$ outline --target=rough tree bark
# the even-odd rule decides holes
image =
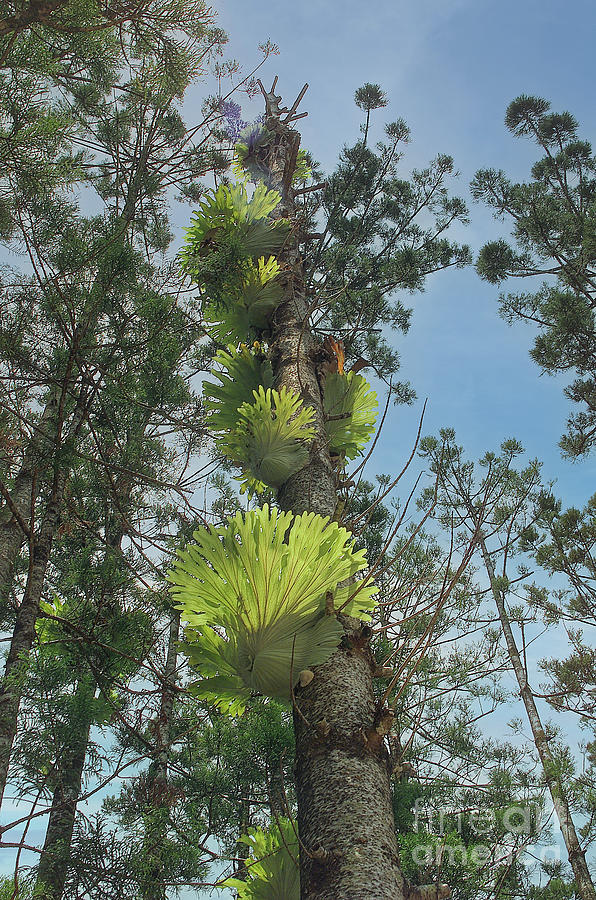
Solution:
[[[171,799],[168,787],[168,771],[169,757],[172,738],[172,723],[176,690],[177,650],[180,626],[180,613],[172,610],[169,631],[168,646],[161,694],[159,715],[154,727],[155,749],[154,758],[149,768],[147,783],[147,796],[152,808],[145,820],[144,852],[146,856],[146,873],[140,885],[140,897],[144,900],[166,900],[166,888],[164,882],[164,843],[168,833]]]
[[[43,848],[40,858],[34,894],[38,900],[62,900],[70,858],[70,850],[78,799],[81,792],[82,778],[92,722],[91,716],[78,718],[71,729],[69,741],[63,749],[57,764],[58,770]],[[94,696],[95,684],[86,679],[78,683],[76,691],[78,711],[89,710],[88,700]]]
[[[54,537],[59,526],[63,494],[66,481],[66,471],[56,473],[52,494],[48,501],[39,533],[33,538],[27,581],[23,598],[19,608],[6,663],[4,676],[0,689],[0,805],[2,801],[7,779],[12,748],[17,729],[17,721],[21,695],[21,679],[26,671],[28,657],[35,638],[35,627],[39,611],[47,566],[49,561]]]
[[[308,686],[297,689],[294,719],[296,739],[296,781],[300,851],[301,900],[401,900],[407,893],[400,867],[391,799],[389,755],[382,736],[376,730],[385,714],[376,708],[373,687],[373,662],[368,646],[370,630],[356,620],[340,615],[344,630],[343,642],[325,664],[314,668],[315,676]],[[289,111],[280,109],[280,98],[274,94],[276,80],[270,93],[262,88],[266,103],[265,126],[274,136],[263,161],[270,171],[270,186],[280,192],[283,200],[274,215],[289,217],[295,225],[294,236],[280,256],[286,270],[285,298],[277,312],[273,328],[272,357],[276,386],[295,390],[315,412],[316,435],[308,464],[285,483],[278,496],[280,508],[299,514],[307,510],[333,518],[337,503],[337,486],[325,434],[320,376],[326,353],[308,326],[312,298],[304,293],[302,261],[298,249],[298,232],[291,183],[301,136],[289,126],[298,104]]]
[[[557,773],[557,767],[548,745],[549,740],[543,726],[512,629],[505,605],[503,593],[498,586],[495,569],[485,541],[481,539],[480,544],[485,566],[491,582],[492,593],[497,609],[511,664],[515,674],[521,696],[532,732],[534,742],[540,758],[544,774],[563,837],[579,895],[584,900],[596,900],[596,892],[583,850],[576,832],[563,784]]]

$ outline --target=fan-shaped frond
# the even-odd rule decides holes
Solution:
[[[257,264],[250,263],[244,268],[242,280],[236,291],[235,302],[236,307],[240,306],[245,307],[249,325],[262,330],[268,326],[271,316],[283,298],[283,288],[277,277],[280,271],[280,267],[275,257],[270,256],[266,261],[264,257],[259,258]]]
[[[241,716],[245,711],[251,696],[251,691],[238,676],[212,676],[193,683],[188,686],[189,693],[223,713],[231,717]]]
[[[251,688],[245,683],[237,672],[234,663],[234,646],[224,639],[211,628],[205,626],[202,634],[191,626],[185,629],[186,641],[181,642],[180,646],[195,671],[201,676],[201,680],[189,685],[189,691],[196,697],[205,701],[229,715],[235,716],[243,713],[251,694]],[[189,612],[187,619],[192,621],[193,617]]]
[[[203,316],[210,325],[210,331],[213,337],[228,340],[232,339],[243,340],[256,330],[261,331],[268,327],[272,314],[283,299],[283,289],[277,277],[281,268],[275,257],[271,256],[266,260],[263,256],[255,263],[250,260],[241,267],[241,276],[234,282],[229,281],[225,286],[225,302],[212,302],[207,298],[203,303]]]
[[[180,254],[183,267],[201,281],[201,269],[196,267],[196,258],[204,256],[233,238],[237,256],[254,259],[274,252],[280,249],[289,233],[290,225],[287,220],[272,220],[267,218],[280,202],[279,192],[268,190],[264,184],[258,184],[250,199],[243,184],[231,185],[222,185],[215,191],[210,193],[200,202],[198,210],[193,214],[190,227],[186,229],[185,243]]]
[[[355,575],[366,567],[366,550],[355,550],[351,534],[336,523],[313,513],[294,514],[265,507],[234,515],[224,527],[199,529],[193,535],[195,542],[178,552],[179,558],[169,576],[177,602],[192,626],[200,628],[204,624],[235,623],[240,617],[247,631],[270,625],[287,616],[317,614],[324,606],[326,593],[335,591],[338,584]]]
[[[339,643],[342,633],[342,627],[336,618],[320,612],[317,616],[287,617],[271,625],[251,631],[243,630],[235,631],[230,623],[226,624],[226,639],[222,638],[209,627],[205,627],[202,634],[192,630],[192,641],[188,639],[191,629],[186,629],[187,640],[181,646],[194,670],[202,677],[193,687],[193,694],[231,715],[241,714],[251,694],[258,693],[266,696],[289,700],[291,695],[291,682],[296,683],[301,671],[326,661]]]
[[[220,443],[221,450],[232,460],[245,468],[254,479],[277,489],[293,474],[305,465],[308,459],[307,445],[314,436],[313,420],[315,412],[309,407],[303,407],[299,395],[282,387],[281,391],[266,389],[261,385],[257,391],[253,391],[254,403],[243,403],[238,412],[238,425]]]
[[[345,375],[334,372],[326,376],[324,398],[325,426],[331,453],[351,460],[358,455],[373,433],[378,409],[377,395],[361,375],[349,372]]]
[[[291,669],[296,681],[301,670],[325,661],[339,642],[342,629],[336,617],[325,615],[326,594],[338,592],[338,599],[347,597],[346,588],[337,585],[350,579],[366,567],[365,550],[355,550],[351,535],[337,524],[312,513],[295,516],[265,507],[236,515],[224,527],[198,530],[194,535],[195,542],[179,552],[179,558],[169,576],[176,603],[189,625],[184,646],[192,665],[207,679],[197,689],[214,693],[212,678],[225,678],[226,694],[240,704],[250,690],[281,697],[289,697]],[[358,595],[353,614],[373,608],[376,588],[371,582]]]
[[[238,410],[244,403],[253,401],[253,394],[261,385],[269,389],[273,383],[272,366],[257,343],[250,348],[242,343],[237,351],[232,345],[216,353],[214,360],[220,369],[213,369],[211,373],[219,380],[220,385],[206,380],[203,384],[204,405],[209,414],[207,425],[211,430],[220,432],[235,429],[239,419]]]
[[[231,878],[219,885],[222,889],[232,887],[237,891],[239,900],[300,900],[299,869],[298,865],[299,849],[297,836],[291,822],[286,819],[280,819],[278,824],[271,825],[267,831],[260,828],[250,829],[248,834],[241,837],[240,841],[249,846],[251,855],[247,861],[247,881]]]

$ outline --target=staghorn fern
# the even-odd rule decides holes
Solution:
[[[358,455],[373,433],[378,407],[376,392],[372,391],[365,379],[360,375],[349,372],[346,374],[332,373],[326,376],[324,395],[324,411],[327,418],[325,427],[331,453],[346,459],[352,459]]]
[[[278,279],[280,266],[275,257],[270,256],[266,261],[264,257],[259,258],[256,265],[251,262],[243,270],[242,283],[236,288],[234,300],[236,311],[240,307],[244,310],[249,328],[265,329],[268,325],[271,315],[280,303],[283,297],[283,289]]]
[[[275,257],[271,256],[266,261],[263,256],[255,263],[248,261],[241,266],[242,279],[224,284],[225,303],[207,300],[203,304],[203,316],[210,325],[210,333],[215,338],[243,340],[256,329],[260,331],[267,328],[272,314],[283,298],[283,289],[277,277],[281,268]]]
[[[224,341],[245,339],[253,330],[267,328],[272,313],[281,302],[283,291],[278,279],[280,265],[272,254],[280,250],[288,235],[290,226],[286,220],[272,220],[268,217],[280,202],[280,194],[259,183],[250,199],[243,184],[222,185],[203,200],[194,215],[191,227],[186,230],[185,244],[180,254],[183,269],[203,291],[203,313],[213,337]]]
[[[271,176],[268,170],[257,157],[257,152],[271,141],[273,135],[264,128],[254,126],[240,135],[240,139],[235,145],[232,163],[232,171],[240,183],[244,184],[249,181],[257,183],[267,180]],[[299,148],[292,180],[293,185],[303,182],[312,176],[312,169],[309,163],[308,155],[304,148]]]
[[[314,435],[313,425],[314,411],[309,407],[302,407],[302,401],[299,395],[282,387],[281,392],[261,386],[253,393],[253,403],[245,402],[238,408],[238,425],[220,443],[220,447],[227,456],[246,470],[249,478],[268,486],[277,489],[293,474],[305,465],[308,459],[308,450],[306,444],[311,442]]]
[[[225,244],[228,239],[235,239],[238,253],[246,259],[254,259],[276,252],[283,246],[290,229],[289,223],[285,220],[274,221],[267,218],[278,205],[281,198],[277,191],[268,190],[264,184],[257,185],[250,199],[243,184],[230,185],[222,185],[215,191],[208,194],[192,217],[190,227],[186,229],[185,244],[180,254],[183,267],[190,275],[199,275],[201,270],[196,265],[197,259],[207,254],[220,244]]]
[[[191,665],[202,679],[192,685],[192,694],[231,716],[242,714],[250,697],[256,693],[289,701],[291,693],[291,682],[297,682],[300,672],[315,665],[325,662],[338,645],[342,634],[342,629],[337,619],[322,612],[316,617],[287,617],[280,622],[254,631],[234,632],[231,625],[227,627],[225,640],[210,627],[204,627],[202,634],[194,632],[193,640],[180,643]],[[219,653],[219,666],[214,670],[214,649]]]
[[[328,591],[334,592],[338,584],[355,575],[366,567],[365,549],[355,550],[351,534],[335,522],[312,513],[297,515],[265,507],[237,514],[223,527],[198,529],[193,536],[196,541],[177,553],[179,558],[168,578],[191,626],[200,628],[202,624],[219,624],[226,615],[235,623],[240,615],[246,628],[252,630],[272,624],[285,615],[309,615],[319,613]],[[353,615],[372,608],[372,597],[377,588],[369,585],[361,610],[349,613]]]
[[[266,830],[259,828],[251,828],[247,835],[243,835],[239,840],[250,848],[250,855],[247,861],[247,880],[230,878],[218,886],[223,889],[233,887],[237,892],[239,900],[300,900],[299,868],[298,864],[299,854],[298,839],[294,828],[288,819],[279,819],[277,824],[273,824]]]
[[[238,410],[244,403],[253,401],[253,392],[262,385],[266,388],[271,387],[273,381],[272,368],[259,344],[255,343],[251,349],[243,343],[238,350],[231,346],[217,352],[214,358],[221,370],[212,370],[211,374],[219,380],[220,385],[206,380],[203,384],[204,405],[209,415],[207,424],[210,429],[217,432],[225,432],[236,428],[239,419]]]
[[[231,716],[237,716],[243,713],[252,692],[251,686],[245,683],[237,672],[234,662],[234,643],[224,639],[211,628],[203,626],[203,633],[189,626],[185,632],[186,641],[180,642],[180,646],[195,671],[202,676],[200,681],[191,683],[187,688],[192,695]],[[188,613],[186,618],[192,618],[192,614]]]
[[[184,548],[169,576],[176,604],[188,625],[184,647],[191,663],[204,680],[195,687],[196,694],[233,714],[241,711],[252,690],[274,697],[289,697],[291,670],[295,682],[301,670],[325,661],[339,642],[343,630],[335,616],[324,615],[328,591],[340,599],[348,596],[346,587],[337,587],[366,567],[365,550],[355,550],[350,533],[336,523],[310,512],[297,516],[265,507],[236,515],[223,527],[195,531],[195,543]],[[369,581],[344,612],[367,618],[377,589]]]

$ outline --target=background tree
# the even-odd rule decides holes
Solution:
[[[512,183],[503,171],[490,169],[477,172],[471,186],[473,196],[489,205],[500,219],[509,218],[514,226],[515,246],[502,239],[488,243],[479,251],[477,270],[481,277],[493,283],[499,283],[509,276],[522,277],[548,276],[537,291],[500,295],[500,314],[510,323],[520,319],[534,324],[539,330],[530,355],[546,373],[573,372],[579,377],[565,390],[566,395],[581,408],[568,419],[568,431],[560,443],[565,454],[574,457],[590,451],[596,438],[596,367],[594,316],[596,297],[595,265],[596,257],[595,227],[596,163],[590,143],[579,137],[577,122],[569,112],[552,113],[548,102],[540,98],[521,95],[507,109],[505,124],[516,137],[527,137],[536,142],[544,154],[533,166],[531,182]]]
[[[539,495],[540,483],[539,464],[534,461],[521,471],[515,468],[514,461],[523,451],[516,441],[503,442],[500,455],[488,452],[479,462],[482,473],[478,478],[474,463],[465,459],[462,448],[456,445],[453,431],[443,430],[440,440],[430,437],[423,440],[421,449],[439,480],[439,509],[441,517],[448,523],[456,522],[459,532],[478,534],[478,550],[497,612],[501,631],[541,765],[545,782],[549,790],[575,879],[576,888],[581,898],[594,898],[595,889],[586,859],[586,848],[582,845],[572,813],[583,812],[573,789],[574,765],[570,749],[544,721],[536,702],[536,692],[531,685],[526,653],[527,639],[525,629],[534,615],[514,604],[514,598],[520,597],[517,584],[527,578],[528,571],[522,564],[517,578],[511,572],[511,561],[532,532],[536,513],[533,504]],[[519,628],[519,637],[513,632],[516,624]]]
[[[203,2],[174,5],[136,4],[115,18],[83,4],[59,4],[24,22],[19,8],[3,33],[0,98],[2,133],[2,236],[23,266],[3,266],[0,326],[1,428],[0,588],[2,625],[11,633],[5,678],[0,693],[0,785],[4,787],[15,734],[18,742],[13,771],[24,807],[34,803],[22,825],[45,813],[50,819],[39,867],[38,889],[55,898],[72,884],[70,842],[78,800],[118,775],[120,763],[131,764],[130,748],[120,760],[105,729],[108,722],[135,734],[152,763],[149,779],[162,782],[176,676],[175,637],[177,618],[154,585],[162,576],[154,551],[166,553],[173,533],[193,510],[188,500],[195,482],[186,476],[188,461],[201,440],[200,405],[190,383],[202,364],[199,319],[180,291],[178,268],[165,253],[171,240],[167,211],[173,199],[198,198],[203,174],[228,164],[215,150],[210,130],[222,119],[218,101],[208,102],[203,122],[187,127],[180,111],[185,88],[205,73],[226,39]],[[39,726],[40,739],[31,750],[46,777],[41,787],[17,730],[27,723]],[[139,626],[137,643],[123,648],[128,616],[151,623],[152,640]],[[36,651],[40,608],[60,635]],[[147,833],[167,798],[167,790],[150,790],[151,805],[144,820]],[[88,731],[100,723],[107,741],[100,764]],[[129,676],[140,669],[145,679],[144,691],[136,694]],[[201,867],[201,848],[190,854],[186,873]],[[142,872],[157,874],[147,851]],[[234,65],[219,65],[219,76],[235,72]],[[34,672],[43,657],[44,682]],[[21,718],[16,717],[24,690],[26,701]],[[35,668],[27,668],[32,647]]]
[[[100,42],[107,42],[104,75],[95,82],[82,61],[80,78],[69,70],[56,100],[53,56],[40,75],[41,61],[33,73],[42,116],[35,128],[44,135],[58,110],[64,121],[57,133],[69,143],[60,166],[45,159],[63,146],[54,144],[31,157],[39,164],[32,178],[24,151],[5,172],[14,225],[10,233],[13,248],[26,252],[30,272],[5,272],[2,325],[3,419],[9,432],[12,453],[3,488],[4,505],[1,511],[3,611],[13,632],[0,699],[0,787],[4,787],[19,701],[21,671],[34,638],[34,628],[51,552],[62,514],[69,477],[83,438],[94,432],[88,415],[105,415],[100,398],[104,387],[133,377],[125,358],[143,342],[156,341],[151,316],[177,319],[167,265],[158,274],[159,256],[169,244],[165,196],[197,180],[213,162],[202,127],[188,131],[177,108],[187,84],[204,72],[205,60],[221,45],[222,33],[212,29],[208,10],[194,4],[187,11],[192,22],[187,32],[176,30],[177,18],[149,44],[142,27],[118,25],[117,32],[100,29]],[[32,45],[34,62],[43,56],[44,34],[34,28],[17,32],[4,65],[17,77],[24,43]],[[18,147],[20,114],[7,84],[8,124]],[[79,208],[83,188],[93,191],[98,213],[85,216]],[[68,52],[89,51],[87,27],[75,35],[67,28],[68,42],[84,40]],[[25,575],[21,602],[7,592],[22,586],[12,578],[20,566]],[[160,398],[148,394],[139,400],[147,408]],[[166,372],[152,372],[162,383],[157,392],[166,388]],[[167,362],[168,347],[162,346],[162,366]],[[18,558],[25,540],[27,559]],[[68,175],[57,182],[52,171]],[[63,34],[54,23],[49,33]]]

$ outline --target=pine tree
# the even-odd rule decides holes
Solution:
[[[439,481],[439,512],[446,522],[457,520],[459,532],[475,534],[479,555],[485,570],[504,642],[538,755],[567,851],[578,894],[585,900],[594,900],[596,893],[580,837],[573,818],[574,793],[571,779],[573,764],[569,747],[555,738],[556,734],[545,725],[536,700],[536,690],[532,687],[526,657],[526,641],[524,629],[529,615],[512,604],[517,600],[515,582],[528,576],[522,563],[517,579],[512,576],[510,561],[525,544],[532,533],[536,514],[534,507],[540,492],[540,467],[536,460],[523,469],[516,469],[514,462],[523,451],[518,442],[511,440],[502,443],[500,454],[488,453],[478,462],[483,474],[478,478],[474,463],[466,460],[462,448],[456,445],[453,430],[443,430],[439,439],[431,437],[423,439],[422,449]],[[519,622],[521,637],[516,637],[515,626]]]
[[[20,693],[51,556],[65,506],[69,480],[85,439],[93,441],[93,428],[108,412],[111,386],[118,382],[132,386],[134,366],[144,365],[138,354],[141,344],[153,346],[152,373],[143,373],[161,383],[135,398],[153,428],[149,411],[181,376],[168,372],[167,332],[154,331],[160,318],[182,333],[184,316],[167,290],[174,286],[167,269],[159,273],[158,258],[171,240],[165,210],[173,189],[196,196],[198,178],[217,162],[201,129],[188,131],[176,106],[189,82],[203,73],[206,58],[220,46],[224,36],[211,28],[211,16],[204,6],[192,3],[185,13],[192,19],[185,33],[176,28],[181,19],[155,7],[165,29],[156,34],[153,21],[130,22],[117,33],[100,28],[94,46],[83,9],[62,9],[63,16],[79,15],[81,26],[54,22],[50,34],[59,36],[47,59],[44,28],[15,29],[5,64],[11,75],[3,85],[9,125],[19,148],[23,110],[14,103],[29,101],[36,142],[30,155],[37,168],[34,173],[22,146],[4,175],[8,199],[7,233],[13,244],[27,252],[33,275],[6,271],[1,332],[3,389],[2,426],[12,452],[4,468],[0,517],[0,595],[3,618],[12,634],[0,697],[0,795],[4,788],[17,720]],[[32,67],[39,103],[10,94],[11,78]],[[100,205],[98,214],[85,215],[79,210],[80,190],[92,188]],[[104,63],[87,63],[94,48],[106,53]],[[84,53],[76,76],[66,63]],[[56,110],[55,83],[63,87],[63,99]],[[92,78],[98,65],[103,75],[96,81]],[[19,557],[24,545],[27,559]]]
[[[497,284],[510,276],[525,278],[545,277],[538,289],[532,292],[502,294],[500,298],[500,314],[510,323],[520,320],[539,326],[531,356],[546,373],[573,372],[579,377],[565,389],[566,396],[581,409],[569,416],[567,433],[559,442],[564,454],[573,457],[590,452],[596,438],[596,353],[594,320],[596,243],[595,233],[596,162],[590,143],[579,137],[577,120],[568,112],[552,113],[548,102],[540,98],[522,95],[513,101],[507,109],[505,124],[516,137],[526,137],[537,143],[544,155],[532,166],[532,180],[525,183],[512,183],[503,171],[490,169],[477,172],[471,186],[474,197],[487,203],[499,219],[510,219],[514,226],[515,246],[502,239],[488,243],[480,250],[476,268],[482,278]]]

